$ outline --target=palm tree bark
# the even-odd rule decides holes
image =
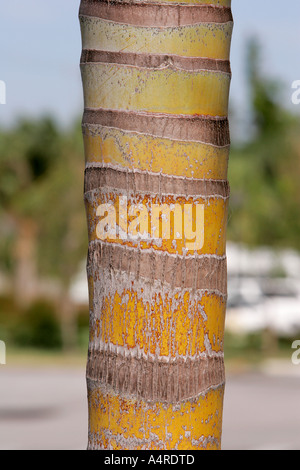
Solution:
[[[221,444],[223,395],[225,380],[223,346],[227,288],[226,251],[226,230],[229,193],[227,170],[229,150],[228,99],[231,76],[229,58],[232,27],[231,0],[190,0],[122,1],[82,0],[80,10],[83,49],[81,61],[85,108],[83,119],[83,132],[86,158],[85,194],[89,239],[87,270],[90,299],[90,335],[87,374],[89,409],[89,449],[186,449],[219,449]],[[125,198],[125,212],[133,205],[147,207],[150,214],[154,204],[183,208],[185,204],[204,206],[204,236],[202,246],[191,251],[185,238],[176,237],[173,229],[171,239],[134,239],[121,236],[121,230],[128,230],[131,219],[120,220],[117,239],[110,232],[105,239],[98,236],[99,206],[106,204],[115,205],[119,217],[122,210],[120,199]]]

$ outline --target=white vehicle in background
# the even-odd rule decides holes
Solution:
[[[225,327],[229,332],[243,334],[256,332],[268,329],[281,336],[293,336],[300,332],[300,294],[299,283],[292,279],[284,278],[280,279],[260,278],[248,278],[240,277],[229,279],[228,285],[228,303]]]

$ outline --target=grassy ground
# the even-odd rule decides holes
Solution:
[[[51,351],[36,349],[26,349],[15,348],[7,350],[6,364],[10,367],[49,367],[53,367],[57,368],[62,367],[76,367],[85,368],[87,355],[82,351],[69,352],[55,351]]]
[[[291,346],[294,339],[286,338],[278,338],[268,331],[253,334],[243,335],[235,335],[228,333],[225,334],[224,350],[225,360],[225,364],[228,371],[242,371],[245,369],[260,369],[262,365],[271,361],[275,361],[291,363],[291,358],[292,352]]]

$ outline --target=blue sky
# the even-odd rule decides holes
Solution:
[[[36,117],[46,113],[53,115],[62,123],[67,124],[82,114],[82,95],[79,65],[81,42],[78,20],[79,0],[10,0],[1,4],[0,33],[0,80],[5,81],[7,89],[6,105],[0,105],[0,125],[10,125],[20,116],[28,115]],[[248,38],[252,35],[258,38],[263,48],[263,65],[265,73],[272,78],[279,78],[282,82],[283,105],[291,106],[291,85],[294,80],[300,80],[300,0],[289,0],[285,9],[281,0],[233,0],[233,11],[235,23],[231,56],[233,76],[231,90],[231,102],[233,107],[242,110],[244,106],[245,80],[245,45]],[[300,106],[293,105],[294,111],[300,113]]]

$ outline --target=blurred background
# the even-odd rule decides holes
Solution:
[[[78,20],[79,0],[11,0],[1,4],[0,35],[0,81],[7,86],[0,105],[0,340],[6,343],[6,365],[0,365],[0,449],[84,449],[87,441],[87,411],[85,377],[85,366],[88,342],[88,297],[85,267],[87,247],[87,235],[83,196],[84,158],[80,124],[83,106],[79,67],[81,40]],[[277,0],[232,0],[235,23],[231,57],[233,74],[230,102],[230,118],[232,142],[229,170],[231,194],[228,228],[228,309],[226,323],[225,356],[227,367],[227,386],[225,398],[223,441],[223,449],[300,449],[299,415],[300,367],[292,363],[292,343],[300,337],[300,105],[292,102],[293,82],[300,80],[299,57],[299,31],[300,3],[296,0],[289,0],[287,9]]]

